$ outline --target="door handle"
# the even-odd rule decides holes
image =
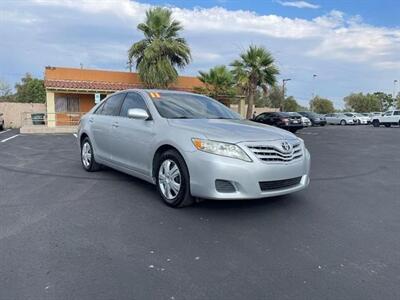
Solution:
[[[93,118],[89,118],[89,122],[92,123],[94,122]]]
[[[116,122],[112,124],[112,127],[117,128],[119,127],[119,124]]]

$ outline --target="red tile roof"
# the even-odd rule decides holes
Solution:
[[[95,91],[115,91],[134,88],[139,88],[143,86],[139,85],[140,84],[120,83],[105,82],[97,81],[84,81],[62,80],[45,80],[45,87],[48,89],[52,89],[73,90],[88,91],[86,90]]]

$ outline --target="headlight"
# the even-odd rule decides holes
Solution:
[[[236,145],[228,143],[213,141],[209,140],[205,140],[194,138],[192,140],[193,144],[197,150],[203,151],[209,153],[239,159],[244,161],[251,162],[252,161],[248,155],[239,147]]]

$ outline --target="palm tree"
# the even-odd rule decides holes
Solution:
[[[150,9],[146,12],[146,19],[144,23],[141,23],[137,26],[138,30],[142,31],[145,37],[144,39],[133,44],[128,52],[128,61],[136,61],[136,66],[141,80],[147,88],[166,88],[177,79],[178,75],[176,68],[183,68],[190,62],[191,58],[190,50],[184,38],[179,37],[179,33],[183,28],[180,23],[172,18],[172,12],[168,9],[158,7]]]
[[[205,84],[205,88],[201,91],[212,97],[216,98],[216,99],[229,97],[233,96],[234,92],[233,88],[234,82],[233,74],[228,69],[225,65],[219,65],[221,66],[216,66],[210,69],[208,72],[200,71],[199,72],[200,75],[198,76],[199,80]]]
[[[262,89],[266,92],[268,88],[276,83],[276,77],[279,73],[279,69],[275,66],[273,57],[264,47],[250,46],[248,50],[240,55],[240,59],[234,61],[231,65],[233,68],[233,73],[238,86],[242,89],[248,100],[248,106],[246,116],[249,119],[252,115],[255,94],[258,88]]]

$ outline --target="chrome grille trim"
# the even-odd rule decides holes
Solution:
[[[259,159],[266,162],[290,162],[299,159],[303,156],[303,153],[300,142],[295,144],[292,144],[292,148],[290,152],[286,152],[274,145],[246,145],[249,150]]]

